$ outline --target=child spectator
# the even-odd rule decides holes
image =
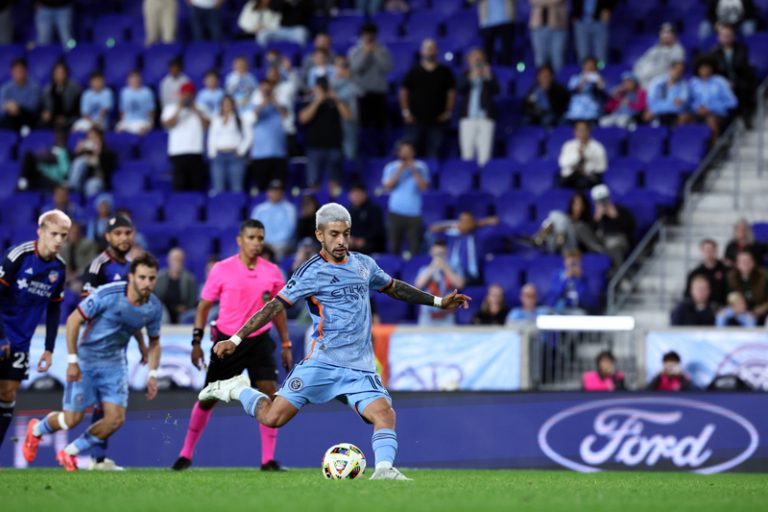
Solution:
[[[120,95],[120,120],[115,129],[119,132],[127,132],[139,135],[143,135],[154,127],[155,109],[155,97],[151,90],[142,84],[142,76],[138,70],[134,70],[128,75],[127,82],[127,86],[122,88]]]
[[[83,94],[80,101],[80,118],[74,125],[72,129],[77,132],[86,132],[94,127],[104,130],[109,129],[109,123],[111,114],[114,107],[114,96],[112,90],[106,86],[103,75],[98,71],[90,74],[89,87]]]
[[[690,391],[694,389],[690,377],[684,373],[681,364],[681,358],[677,352],[671,351],[663,354],[663,370],[648,384],[648,390],[653,391],[666,391],[671,392],[686,391]]]
[[[233,64],[233,69],[227,76],[225,80],[225,87],[226,93],[234,98],[238,107],[238,111],[241,113],[249,109],[249,104],[252,95],[258,86],[258,82],[254,76],[249,70],[249,64],[245,57],[239,56],[234,59]]]
[[[596,358],[596,365],[597,369],[595,371],[585,372],[582,376],[582,388],[584,391],[597,392],[605,391],[609,392],[614,391],[626,391],[624,375],[622,372],[616,370],[615,363],[615,358],[611,351],[602,351]]]
[[[611,126],[618,126],[623,128],[634,126],[642,117],[647,108],[647,101],[646,92],[640,85],[637,79],[630,70],[622,74],[622,83],[610,91],[610,97],[606,103],[605,108],[606,115],[600,119],[600,125],[604,127]]]

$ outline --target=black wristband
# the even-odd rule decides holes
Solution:
[[[199,345],[201,342],[204,335],[204,329],[200,328],[194,328],[193,331],[193,336],[192,345]]]

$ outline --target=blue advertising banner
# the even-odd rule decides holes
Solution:
[[[755,390],[768,391],[768,330],[710,329],[707,330],[686,330],[652,331],[648,332],[645,340],[646,362],[646,375],[648,382],[661,370],[663,354],[669,351],[676,351],[681,357],[683,367],[698,388],[705,389],[715,377],[722,375],[737,375]]]
[[[612,471],[677,471],[708,474],[726,471],[768,472],[768,393],[595,394],[591,393],[455,393],[393,393],[398,417],[398,466],[433,468],[518,468],[567,469],[581,472]],[[127,422],[110,442],[109,455],[125,467],[170,467],[181,448],[195,396],[187,392],[169,392],[150,403],[140,394],[132,395]],[[339,442],[354,442],[372,460],[370,444],[371,428],[341,403],[307,407],[279,432],[277,458],[290,467],[317,467],[319,479],[321,457],[328,447]],[[214,413],[195,454],[196,467],[257,467],[259,463],[259,426],[235,404],[221,405]],[[0,466],[24,466],[20,444],[8,438],[23,439],[25,421],[42,413],[42,404],[30,393],[20,396],[16,419],[0,453]],[[55,466],[54,452],[83,431],[83,427],[45,439],[35,467]],[[45,394],[52,407],[57,407],[61,397]]]

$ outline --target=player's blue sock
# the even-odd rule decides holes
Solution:
[[[87,431],[65,447],[65,452],[70,455],[75,455],[92,448],[103,444],[103,441]]]
[[[44,435],[53,433],[54,431],[49,422],[49,418],[50,417],[46,416],[37,424],[35,430],[34,434],[36,435],[39,433],[38,437]]]
[[[15,402],[0,401],[0,446],[2,446],[3,440],[6,433],[11,423],[14,414]]]
[[[372,438],[372,445],[374,452],[376,469],[385,468],[391,468],[394,462],[398,445],[396,432],[392,429],[383,428],[374,432]]]
[[[238,399],[241,403],[246,413],[252,417],[256,417],[256,410],[258,401],[268,396],[255,389],[249,387],[242,390],[238,396]]]

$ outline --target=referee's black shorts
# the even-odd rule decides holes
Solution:
[[[276,344],[269,335],[269,331],[265,331],[257,336],[245,339],[237,347],[234,353],[222,359],[216,356],[211,348],[210,362],[206,376],[205,385],[216,381],[225,380],[237,376],[247,369],[251,384],[254,388],[257,381],[277,381],[278,371],[275,359]],[[216,343],[229,339],[230,335],[217,332]]]

